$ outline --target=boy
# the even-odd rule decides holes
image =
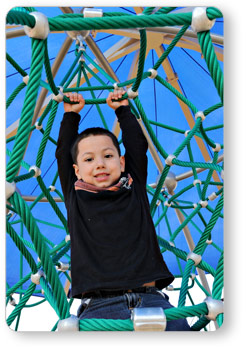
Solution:
[[[110,132],[101,128],[94,128],[88,129],[78,135],[79,113],[84,106],[84,100],[82,96],[76,93],[66,94],[73,101],[78,104],[70,104],[64,103],[65,114],[61,123],[56,153],[59,174],[68,216],[68,223],[71,239],[71,262],[72,298],[82,298],[82,303],[78,311],[78,318],[130,319],[132,307],[160,307],[164,309],[172,307],[166,296],[160,290],[168,285],[174,280],[166,265],[160,252],[154,227],[149,208],[149,204],[146,191],[147,169],[147,154],[148,145],[144,135],[135,117],[131,112],[127,99],[120,100],[125,91],[119,90],[109,93],[107,103],[116,113],[122,132],[122,138],[125,149],[125,156],[121,156],[120,149],[116,137]],[[167,330],[190,330],[186,320],[181,319],[168,322]]]

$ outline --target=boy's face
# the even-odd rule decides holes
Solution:
[[[89,136],[81,140],[78,145],[78,149],[77,164],[74,164],[75,173],[78,179],[82,179],[84,182],[100,187],[108,187],[112,185],[119,180],[121,173],[125,168],[125,161],[123,156],[120,157],[116,148],[113,143],[112,139],[106,135],[98,135],[94,136]]]

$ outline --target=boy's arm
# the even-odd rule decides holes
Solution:
[[[138,179],[142,184],[146,185],[147,177],[147,154],[148,145],[147,141],[137,120],[135,116],[131,111],[127,99],[120,100],[126,91],[118,89],[113,92],[109,93],[107,100],[107,104],[113,109],[114,109],[118,119],[122,133],[122,138],[124,146],[126,150],[125,157],[126,162],[125,168],[133,177]]]
[[[65,200],[66,202],[70,189],[74,187],[74,183],[77,178],[76,178],[73,166],[74,162],[71,155],[71,148],[75,140],[78,135],[78,127],[80,119],[79,111],[84,107],[85,103],[84,99],[81,94],[73,93],[67,93],[66,96],[73,102],[77,104],[64,103],[64,110],[65,112],[61,123],[58,140],[57,144],[56,155],[58,166],[58,171],[62,189]]]
[[[73,112],[65,112],[60,126],[59,135],[57,143],[56,153],[55,153],[57,160],[58,168],[58,172],[65,201],[66,201],[68,195],[71,187],[74,187],[74,184],[77,178],[76,178],[73,166],[73,162],[71,154],[71,148],[75,140],[78,135],[78,127],[80,119],[80,114]]]
[[[135,116],[131,111],[130,106],[121,106],[115,110],[122,132],[122,139],[125,149],[126,171],[133,174],[132,176],[138,179],[145,187],[147,180],[147,162],[148,164],[147,155],[148,145],[147,141],[139,124]]]

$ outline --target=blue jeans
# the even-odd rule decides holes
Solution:
[[[168,300],[168,296],[161,292],[159,292],[156,288],[150,287],[147,293],[126,293],[123,295],[107,297],[95,298],[84,298],[78,310],[77,315],[79,319],[88,319],[92,318],[105,319],[131,319],[131,311],[133,308],[154,307],[162,307],[164,310],[173,307]],[[190,327],[188,324],[186,319],[179,319],[175,320],[167,321],[166,331],[189,331]]]

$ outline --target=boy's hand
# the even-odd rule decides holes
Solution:
[[[118,101],[118,99],[122,98],[125,92],[123,89],[117,89],[113,91],[115,92],[110,92],[106,101],[109,106],[110,107],[115,110],[119,107],[123,105],[123,106],[127,106],[129,103],[128,104],[128,99],[123,99],[125,100]],[[116,101],[113,101],[114,100]]]
[[[65,96],[69,98],[71,102],[79,102],[76,104],[72,104],[64,102],[64,111],[67,112],[74,112],[79,113],[83,108],[85,104],[85,101],[82,95],[77,93],[64,93]]]

